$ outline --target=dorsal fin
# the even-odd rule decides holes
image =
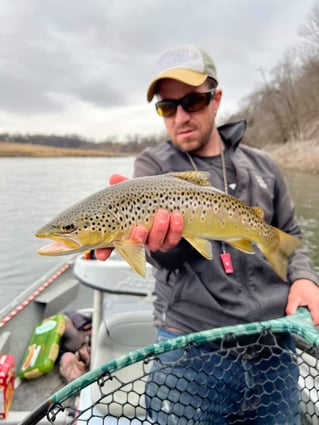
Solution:
[[[209,180],[209,174],[208,172],[200,171],[187,171],[183,172],[179,172],[169,173],[167,174],[177,178],[188,181],[188,182],[202,186],[211,186],[211,184]]]
[[[265,215],[264,210],[260,207],[252,207],[252,208],[257,215],[257,216],[263,220]]]

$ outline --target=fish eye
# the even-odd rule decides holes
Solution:
[[[62,230],[65,232],[72,232],[77,229],[76,228],[76,227],[74,223],[69,223],[71,224],[67,224],[62,226]]]

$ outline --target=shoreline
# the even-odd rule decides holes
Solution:
[[[319,140],[313,140],[311,141],[299,141],[289,142],[285,144],[277,145],[270,145],[264,148],[264,151],[268,153],[279,165],[282,169],[288,169],[308,174],[319,174]]]
[[[43,145],[39,145],[20,143],[0,142],[0,157],[67,157],[113,157],[118,155],[109,151],[101,150],[90,150],[73,148],[53,147]]]
[[[268,145],[262,149],[277,162],[281,168],[309,174],[319,174],[319,140],[299,141],[289,142],[285,144],[277,145]],[[101,150],[89,150],[66,148],[58,148],[41,145],[37,145],[18,143],[12,143],[0,142],[0,157],[89,157],[112,157],[127,156],[129,155]],[[130,153],[129,156],[138,154]]]

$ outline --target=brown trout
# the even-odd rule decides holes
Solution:
[[[250,207],[236,198],[226,194],[211,186],[208,177],[208,172],[181,172],[137,178],[110,186],[90,196],[64,211],[49,223],[36,232],[38,238],[48,238],[56,241],[38,250],[41,255],[56,255],[71,254],[87,250],[105,247],[113,247],[129,264],[138,274],[145,275],[145,246],[138,244],[130,239],[130,234],[134,226],[141,225],[150,230],[156,211],[160,209],[181,213],[184,219],[183,237],[206,259],[212,259],[212,249],[210,240],[224,241],[243,252],[254,254],[253,243],[257,246],[281,279],[287,280],[288,258],[300,243],[299,239],[267,224],[263,219],[263,213],[260,208]]]

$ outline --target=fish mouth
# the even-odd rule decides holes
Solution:
[[[58,255],[69,254],[79,252],[84,250],[86,248],[76,241],[73,240],[56,238],[54,241],[42,247],[37,251],[41,255],[47,255],[51,256]],[[40,234],[36,234],[37,237],[46,237],[44,236],[40,236]]]

